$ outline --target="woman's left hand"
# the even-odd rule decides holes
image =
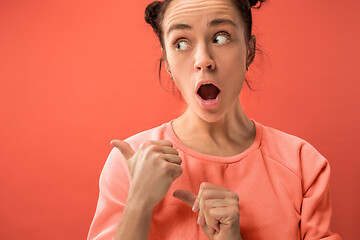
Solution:
[[[225,188],[204,182],[200,185],[199,191],[197,196],[189,190],[176,190],[173,194],[173,196],[185,202],[192,207],[193,212],[199,212],[198,220],[197,222],[202,228],[206,235],[212,240],[241,240],[240,232],[239,213],[239,198],[237,194]]]

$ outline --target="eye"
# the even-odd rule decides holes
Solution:
[[[182,38],[177,40],[174,43],[174,45],[177,50],[186,50],[188,47],[189,43],[185,41],[186,40]]]
[[[230,39],[231,34],[230,34],[226,32],[220,32],[216,34],[213,41],[215,43],[217,42],[219,44],[223,44],[227,42],[228,40],[229,39]]]

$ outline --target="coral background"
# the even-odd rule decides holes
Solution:
[[[186,105],[160,87],[157,74],[158,60],[161,55],[159,43],[151,28],[144,22],[144,11],[149,1],[121,1],[55,0],[21,1],[1,0],[0,6],[0,239],[12,240],[25,238],[29,240],[48,239],[85,239],[97,204],[99,175],[111,148],[109,142],[113,139],[124,139],[136,133],[154,127],[179,116],[185,109]],[[360,239],[360,206],[359,151],[360,98],[359,44],[360,40],[360,3],[356,1],[269,0],[260,10],[254,9],[254,33],[264,54],[257,56],[247,75],[256,92],[251,92],[245,85],[240,96],[245,113],[261,123],[303,138],[309,142],[329,160],[331,168],[331,192],[333,207],[332,231],[339,233],[345,239]],[[171,80],[164,70],[163,82]]]

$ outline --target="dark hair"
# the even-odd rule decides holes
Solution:
[[[161,47],[165,50],[162,28],[162,22],[166,11],[168,6],[172,0],[165,0],[163,1],[155,1],[151,3],[146,7],[145,14],[145,21],[150,24],[159,39]],[[246,28],[245,39],[247,45],[252,33],[252,18],[251,7],[256,8],[256,9],[260,8],[262,4],[265,0],[230,0],[238,10],[241,16],[244,21]],[[162,87],[161,78],[161,65],[164,60],[163,55],[159,60],[160,65],[159,66],[159,80]],[[245,76],[245,81],[250,90],[254,91],[249,84],[249,83]],[[256,45],[254,49],[262,53],[260,49]],[[174,84],[172,80],[172,84],[173,93],[174,95]],[[259,1],[260,2],[259,6],[255,7]],[[179,94],[180,98],[182,102],[182,100],[180,91]]]

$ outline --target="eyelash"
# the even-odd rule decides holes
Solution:
[[[228,39],[231,39],[231,34],[227,32],[223,31],[219,31],[221,32],[218,32],[215,34],[213,39],[216,37],[220,35],[224,35],[228,37]],[[175,40],[173,44],[173,45],[176,49],[176,45],[183,40],[187,40],[184,38],[180,38],[176,40]]]

